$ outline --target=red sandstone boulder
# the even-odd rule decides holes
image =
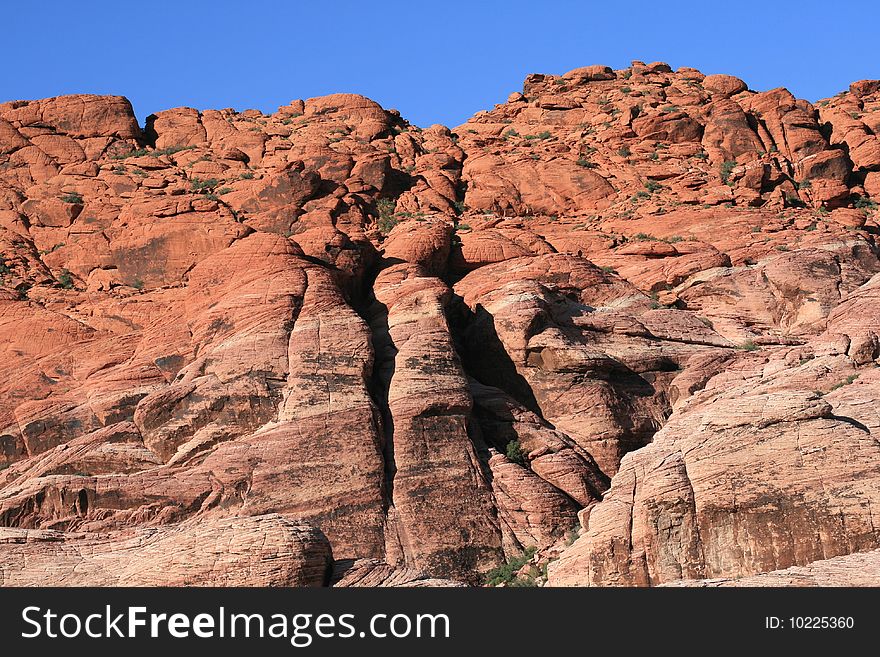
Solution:
[[[35,101],[17,101],[0,105],[0,117],[18,128],[36,126],[48,126],[57,133],[76,138],[116,137],[123,139],[136,139],[141,134],[130,103],[126,98],[119,96],[69,95]]]

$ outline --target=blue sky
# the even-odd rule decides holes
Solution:
[[[141,122],[149,113],[175,106],[273,110],[291,100],[336,92],[364,93],[418,125],[459,125],[475,112],[501,102],[532,72],[559,74],[578,66],[599,63],[621,69],[634,59],[697,67],[705,73],[728,73],[741,77],[756,91],[785,86],[798,96],[814,101],[845,89],[852,80],[880,77],[880,41],[877,37],[876,0],[835,3],[806,1],[642,2],[515,2],[336,2],[329,0],[290,2],[255,0],[196,2],[156,0],[141,2],[83,0],[78,2],[9,3],[3,7],[4,35],[0,73],[0,101],[37,98],[70,93],[102,93],[128,96]]]

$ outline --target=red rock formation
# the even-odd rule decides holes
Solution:
[[[558,76],[530,75],[521,92],[456,128],[418,128],[368,99],[348,93],[291,102],[272,114],[178,108],[151,115],[142,131],[123,97],[75,96],[0,104],[0,526],[5,546],[0,581],[7,584],[328,584],[344,586],[476,584],[486,572],[529,547],[557,585],[632,585],[855,581],[847,564],[864,562],[880,543],[872,510],[880,503],[877,443],[880,339],[877,327],[880,82],[865,80],[814,106],[780,89],[755,94],[738,78],[636,62],[624,71],[593,65]],[[170,565],[162,555],[170,548],[189,556]],[[108,558],[116,565],[109,575],[95,569]],[[224,565],[206,570],[205,554]]]

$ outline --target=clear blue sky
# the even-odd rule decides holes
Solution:
[[[457,126],[475,112],[503,101],[532,72],[559,74],[579,66],[600,63],[621,69],[634,59],[697,67],[704,72],[737,74],[758,91],[786,85],[797,96],[815,100],[845,89],[852,80],[880,77],[877,0],[840,2],[753,0],[553,2],[404,2],[312,0],[308,2],[252,0],[201,2],[144,1],[10,2],[4,5],[0,100],[29,99],[72,93],[102,93],[128,96],[141,122],[149,113],[175,106],[273,110],[291,100],[342,91],[365,94],[420,126],[438,123]]]

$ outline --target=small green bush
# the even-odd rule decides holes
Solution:
[[[734,169],[738,164],[734,161],[725,161],[721,166],[720,174],[721,180],[724,184],[729,185],[730,183],[730,177]]]
[[[214,189],[219,184],[219,180],[213,178],[204,180],[197,178],[193,178],[191,182],[191,191],[204,193]]]
[[[512,440],[507,443],[506,450],[506,455],[509,460],[522,466],[526,466],[526,455],[521,446],[519,440]]]
[[[60,198],[63,202],[73,204],[83,204],[83,197],[77,192],[69,192],[64,194]]]
[[[758,350],[759,346],[755,344],[752,340],[747,340],[747,341],[738,346],[737,345],[737,349],[745,351],[749,351],[749,352]]]
[[[498,586],[503,584],[507,586],[535,586],[533,577],[520,578],[516,573],[531,560],[536,551],[536,547],[528,547],[521,555],[511,558],[504,564],[490,571],[486,576],[485,583],[489,586]]]
[[[618,148],[617,154],[622,157],[629,157],[631,154],[631,150],[626,146],[624,146],[619,149]]]
[[[73,279],[70,271],[65,268],[60,273],[57,280],[60,286],[64,289],[73,289],[74,285]]]
[[[197,148],[194,146],[172,146],[163,149],[159,149],[154,151],[150,153],[151,156],[156,157],[174,154],[182,151],[191,150]]]
[[[163,155],[168,155],[183,151],[190,150],[196,148],[195,146],[173,146],[162,149],[154,150],[152,151],[146,148],[133,150],[127,153],[119,155],[115,155],[112,159],[120,160],[132,157],[141,157],[146,156],[159,157]]]
[[[842,381],[832,386],[829,391],[830,392],[851,384],[859,377],[859,374],[852,374]]]
[[[384,217],[380,217],[377,223],[380,233],[387,236],[399,222],[397,218],[393,216]]]
[[[858,209],[876,209],[879,205],[874,201],[865,197],[857,196],[853,202],[853,206]]]
[[[377,224],[382,235],[388,235],[391,231],[400,221],[394,214],[396,203],[393,199],[384,198],[379,200],[376,205],[379,216]]]
[[[125,159],[132,157],[141,157],[150,154],[150,151],[147,149],[136,149],[123,154],[113,156],[112,159],[116,160],[120,160]]]

